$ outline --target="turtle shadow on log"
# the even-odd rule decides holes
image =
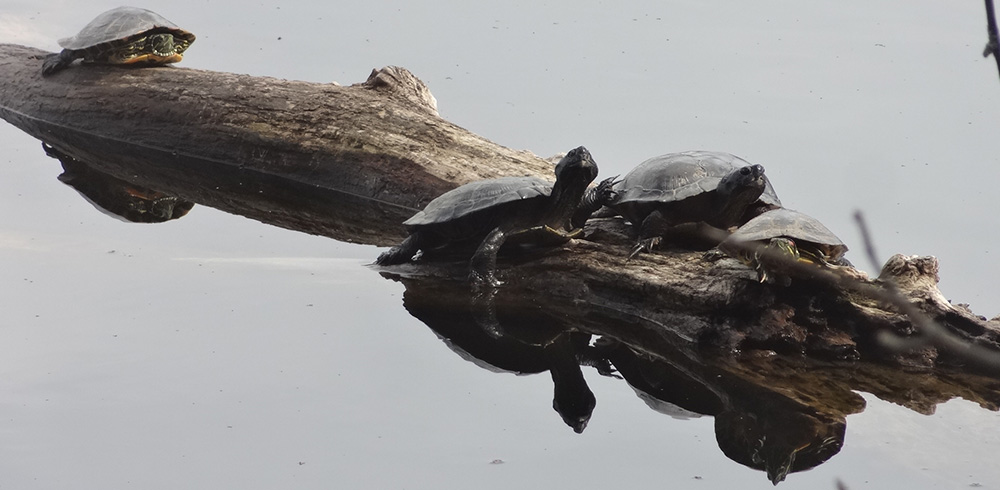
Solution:
[[[593,417],[599,395],[588,386],[581,366],[593,366],[599,374],[625,380],[648,407],[677,419],[710,416],[715,420],[715,438],[721,450],[731,461],[762,471],[775,485],[793,473],[812,469],[838,454],[845,441],[848,415],[863,411],[866,405],[858,391],[867,392],[920,413],[931,414],[937,404],[959,396],[995,412],[1000,404],[1000,388],[992,378],[966,374],[924,371],[909,372],[889,366],[860,361],[819,360],[800,356],[784,356],[771,351],[735,356],[709,352],[683,338],[669,334],[671,326],[597,305],[583,297],[572,300],[540,296],[521,289],[515,276],[504,287],[477,294],[468,289],[462,260],[457,262],[415,265],[380,272],[384,277],[404,284],[403,306],[428,327],[455,353],[485,370],[523,374],[550,372],[554,383],[553,406],[567,424],[581,434]]]

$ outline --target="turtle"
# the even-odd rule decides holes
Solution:
[[[470,260],[470,277],[474,284],[500,285],[495,276],[496,256],[501,246],[509,237],[519,237],[527,243],[555,244],[562,243],[581,234],[582,230],[572,224],[579,219],[575,214],[585,192],[598,173],[598,168],[587,148],[580,146],[567,153],[555,167],[556,180],[553,184],[532,176],[502,177],[471,182],[446,192],[429,202],[426,207],[404,222],[409,235],[402,243],[380,254],[375,263],[379,265],[392,265],[410,261],[418,251],[426,251],[458,243],[479,243],[478,248]],[[611,181],[602,184],[610,188]]]
[[[849,249],[837,236],[816,219],[801,212],[785,208],[781,208],[765,212],[747,222],[726,239],[719,246],[719,250],[727,255],[736,258],[755,269],[758,274],[758,280],[763,283],[771,277],[788,284],[789,269],[788,262],[804,262],[824,266],[852,266],[844,256]]]
[[[83,58],[84,62],[137,65],[163,65],[180,61],[184,52],[195,40],[195,35],[180,28],[158,14],[149,10],[132,7],[117,7],[99,15],[74,36],[58,40],[58,44],[64,48],[60,53],[48,55],[43,62],[42,75],[51,75],[68,66],[76,59]]]
[[[764,166],[750,163],[732,154],[713,151],[687,151],[653,157],[641,163],[612,188],[615,196],[606,204],[632,224],[639,239],[628,257],[633,257],[643,250],[648,251],[657,244],[670,227],[686,223],[702,223],[725,230],[743,223],[752,216],[765,210],[780,207],[781,203],[764,172]]]

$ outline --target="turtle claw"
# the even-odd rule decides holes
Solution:
[[[703,253],[702,259],[709,262],[715,262],[727,257],[729,256],[720,250],[716,247],[709,250]]]
[[[409,256],[398,247],[394,247],[380,254],[376,259],[374,263],[375,265],[384,266],[399,264],[406,262],[413,256]]]
[[[415,233],[406,238],[401,244],[393,247],[379,255],[374,262],[375,265],[383,266],[399,264],[407,262],[415,256],[420,248],[420,237],[418,233]]]
[[[756,266],[759,283],[763,284],[766,283],[769,277],[767,272],[765,268],[758,264],[757,268]]]
[[[617,199],[619,193],[613,187],[621,182],[618,175],[602,180],[597,186],[596,191],[603,205],[605,205]]]
[[[657,236],[640,240],[632,249],[626,261],[629,261],[633,259],[642,252],[649,253],[653,250],[654,247],[658,246],[661,240],[661,237]]]

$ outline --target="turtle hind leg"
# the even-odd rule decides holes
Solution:
[[[375,262],[376,265],[382,266],[400,264],[409,261],[421,248],[420,244],[421,238],[419,233],[415,233],[410,235],[399,245],[393,247],[379,255]]]
[[[69,66],[77,57],[69,50],[63,50],[59,53],[51,54],[44,58],[42,66],[42,75],[45,76],[51,75]]]
[[[507,234],[503,228],[497,227],[486,236],[470,260],[470,280],[473,284],[474,289],[484,286],[493,287],[499,287],[502,283],[496,277],[496,269],[497,255],[506,238]]]

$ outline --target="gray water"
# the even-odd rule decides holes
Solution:
[[[4,123],[0,127],[0,487],[13,488],[661,488],[771,488],[763,473],[738,465],[719,451],[710,417],[676,419],[649,409],[624,382],[584,372],[599,402],[586,432],[575,435],[553,411],[551,378],[489,372],[460,357],[401,305],[402,287],[365,267],[381,250],[293,232],[199,206],[182,219],[152,226],[112,221],[55,178],[62,172],[33,139]],[[997,198],[1000,82],[994,61],[980,56],[986,36],[981,2],[900,2],[519,2],[485,6],[458,2],[259,4],[181,1],[150,7],[199,36],[181,66],[313,81],[361,82],[375,66],[402,65],[428,83],[443,117],[499,143],[545,156],[586,144],[606,175],[622,173],[649,156],[690,149],[726,150],[763,165],[785,204],[821,219],[852,247],[851,259],[870,272],[851,215],[864,210],[883,258],[893,253],[935,255],[941,260],[941,292],[988,318],[1000,314],[1000,298],[992,286],[1000,264]],[[849,417],[845,447],[825,465],[789,476],[780,488],[833,488],[837,478],[852,488],[1000,488],[1000,471],[993,456],[1000,446],[999,415],[962,400],[947,401],[925,416],[865,394],[867,410]],[[92,17],[118,3],[44,0],[0,5],[0,41],[57,50],[54,39],[72,34]]]

